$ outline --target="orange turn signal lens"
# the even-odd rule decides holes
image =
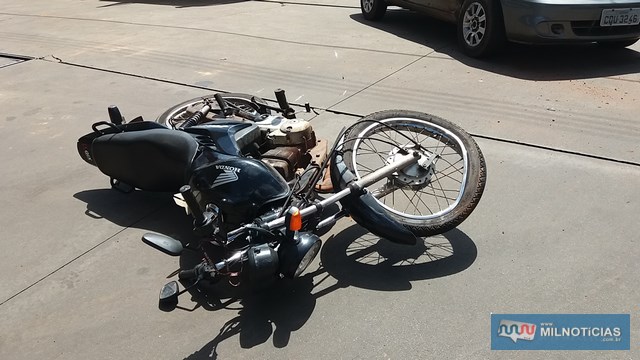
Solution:
[[[301,229],[302,227],[302,217],[300,211],[296,208],[292,208],[292,211],[290,212],[291,216],[289,222],[289,224],[288,229],[292,231],[297,231]]]

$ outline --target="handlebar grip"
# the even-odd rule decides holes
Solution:
[[[185,185],[180,188],[180,192],[190,209],[192,213],[197,224],[202,224],[206,222],[206,218],[203,213],[194,196],[189,185]]]
[[[197,267],[189,270],[181,270],[178,274],[178,278],[181,280],[188,280],[196,278],[198,276],[198,272]]]
[[[124,122],[124,118],[121,113],[118,107],[114,105],[108,107],[108,113],[111,123],[115,124],[116,125],[120,125]]]
[[[286,98],[285,91],[282,89],[278,89],[274,91],[274,93],[280,108],[283,110],[286,110],[290,108],[290,106]]]
[[[226,114],[227,105],[225,101],[220,93],[216,93],[214,96],[215,99],[219,106],[222,113],[225,114]]]

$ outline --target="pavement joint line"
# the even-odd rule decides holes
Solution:
[[[574,151],[542,145],[495,137],[473,133],[468,133],[474,137],[509,144],[533,148],[577,156],[627,165],[640,167],[640,163],[636,162],[607,157],[582,152]],[[57,61],[47,60],[47,56],[34,59],[48,62],[57,63],[69,66],[104,72],[137,78],[193,88],[225,93],[230,92],[225,90],[206,87],[170,80],[135,74],[114,70],[99,68],[98,67],[67,62],[53,55],[48,55]],[[313,110],[328,112],[333,114],[361,118],[366,115],[331,109],[335,106],[391,76],[397,72],[428,56],[428,54],[411,62],[400,69],[391,73],[344,99],[326,108],[317,107],[311,106]],[[305,105],[294,103],[289,104],[300,107]],[[274,103],[276,100],[268,98],[263,98]],[[435,49],[432,53],[437,51]]]
[[[9,59],[11,62],[3,64],[0,64],[0,69],[3,69],[8,67],[17,65],[33,59],[33,57],[24,56],[20,56],[11,54],[1,53],[0,51],[0,59]]]
[[[18,60],[28,61],[36,58],[30,56],[22,55],[7,53],[0,52],[0,57],[3,58],[8,58]]]
[[[0,305],[1,306],[7,303],[30,289],[58,272],[82,257],[114,238],[128,229],[149,217],[157,213],[167,205],[162,205],[143,216],[129,225],[124,227],[102,241],[65,263],[44,276],[8,298],[2,301]]]
[[[169,29],[189,30],[237,36],[255,39],[298,45],[336,49],[361,51],[385,54],[405,56],[423,57],[424,55],[420,54],[390,51],[365,48],[332,45],[280,39],[263,36],[259,36],[219,30],[207,29],[192,27],[172,25],[164,25],[113,20],[97,19],[93,19],[48,15],[23,14],[13,13],[8,13],[0,12],[0,15],[31,17],[83,21],[100,22],[135,26],[152,27],[157,27]]]
[[[97,71],[115,74],[118,75],[131,77],[181,86],[192,88],[224,93],[229,93],[230,91],[180,82],[167,79],[163,79],[120,71],[116,70],[100,68],[98,67],[69,62],[63,60],[53,55],[49,55],[37,58],[34,59],[52,63],[56,63],[64,65]],[[292,105],[300,107],[305,107],[305,105],[293,102],[288,102]],[[312,109],[316,109],[322,111],[328,111],[327,109],[311,106]],[[266,100],[273,102],[277,102],[275,99],[263,97]],[[52,58],[56,61],[49,60],[48,57]]]
[[[529,143],[522,142],[515,140],[504,139],[485,135],[470,133],[473,137],[488,140],[527,147],[550,151],[565,154],[572,155],[605,161],[621,164],[635,166],[640,168],[640,163],[631,161],[612,158],[581,152],[541,145]]]
[[[434,49],[429,53],[411,61],[407,64],[384,76],[370,84],[357,91],[352,94],[329,106],[327,109],[330,109],[346,101],[368,89],[377,84],[399,72],[420,61],[432,54],[438,51]]]

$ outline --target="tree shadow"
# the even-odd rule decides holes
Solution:
[[[441,21],[407,10],[390,8],[381,22],[366,21],[360,13],[349,15],[353,20],[370,27],[393,34],[403,39],[417,43],[433,49],[437,52],[448,56],[468,66],[498,74],[520,79],[540,81],[572,80],[636,74],[640,72],[640,53],[629,48],[619,49],[606,49],[594,44],[570,44],[539,46],[510,43],[501,53],[486,59],[476,59],[468,57],[459,50],[455,25]]]
[[[106,2],[111,3],[99,7],[108,7],[131,4],[163,5],[169,6],[173,6],[176,8],[201,7],[219,5],[248,1],[249,0],[99,0],[102,2]]]

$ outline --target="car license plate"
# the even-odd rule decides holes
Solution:
[[[640,24],[640,8],[632,8],[628,9],[603,9],[601,19],[600,26],[604,27],[615,26],[623,26],[636,25]]]

